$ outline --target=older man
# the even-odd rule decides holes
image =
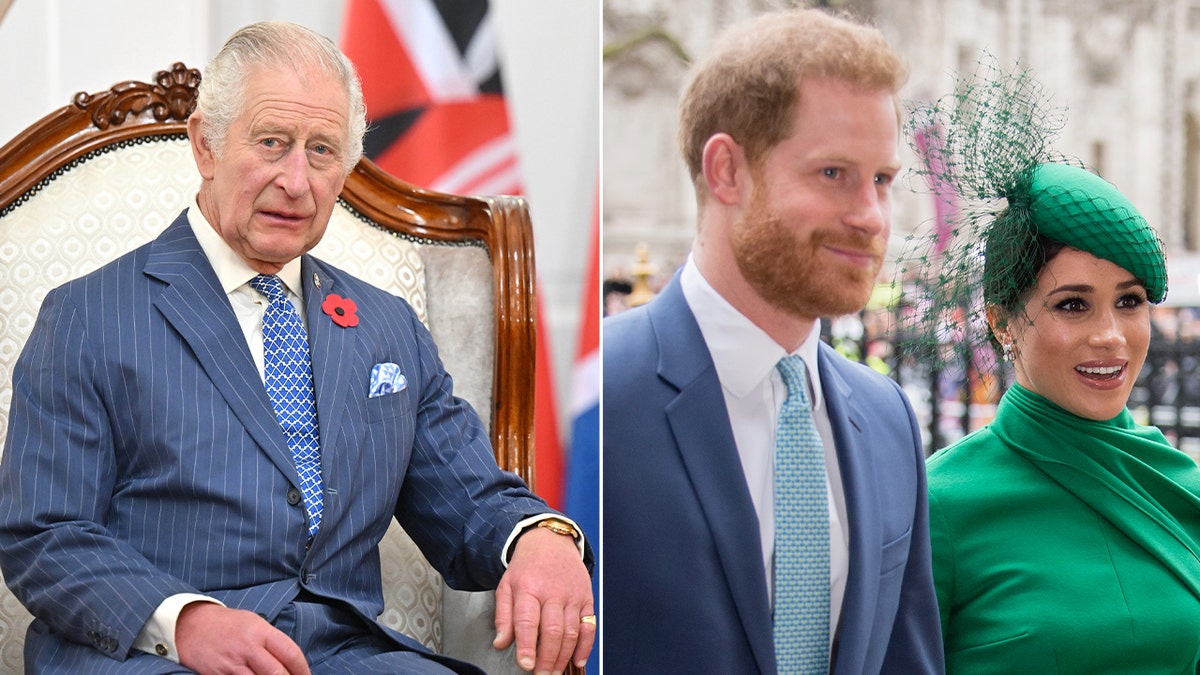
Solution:
[[[596,630],[582,533],[497,466],[476,412],[454,396],[429,334],[406,303],[306,254],[322,237],[346,177],[361,155],[366,113],[354,68],[330,41],[296,25],[263,22],[236,32],[207,69],[188,132],[202,179],[196,201],[156,240],[49,294],[14,375],[14,401],[0,477],[0,562],[6,580],[35,617],[25,644],[30,672],[137,673],[479,672],[473,667],[431,654],[414,641],[377,623],[383,606],[377,545],[394,515],[453,587],[497,590],[497,648],[516,642],[519,665],[546,673],[585,660]],[[337,322],[321,305],[344,298],[355,300],[358,323]]]

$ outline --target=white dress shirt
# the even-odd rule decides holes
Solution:
[[[774,454],[777,420],[788,390],[775,365],[789,353],[725,299],[706,281],[690,255],[681,275],[682,292],[696,319],[715,365],[747,484],[759,521],[763,561],[770,598],[774,598]],[[817,360],[820,325],[818,321],[803,344],[795,351],[804,361],[811,387],[814,419],[825,449],[830,530],[830,640],[834,639],[844,596],[849,564],[846,506],[832,430],[822,391]]]

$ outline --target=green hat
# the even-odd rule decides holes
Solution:
[[[1065,109],[1054,107],[1040,83],[1025,68],[1004,69],[986,52],[973,75],[959,76],[952,93],[937,100],[911,106],[904,131],[919,161],[909,175],[922,180],[933,194],[940,214],[933,227],[913,232],[896,263],[897,284],[903,289],[902,302],[908,309],[896,329],[899,352],[934,367],[970,361],[983,368],[1002,369],[995,346],[986,318],[986,306],[994,304],[1016,310],[1024,293],[1035,285],[1047,239],[1074,247],[1121,266],[1144,284],[1151,302],[1162,302],[1167,291],[1164,249],[1156,233],[1129,200],[1111,184],[1083,168],[1078,160],[1055,152],[1052,142],[1065,124]]]
[[[1090,172],[1065,164],[1045,164],[1035,168],[1031,189],[1030,214],[1039,232],[1045,236],[1114,263],[1131,273],[1146,286],[1150,301],[1157,303],[1165,299],[1167,288],[1167,274],[1163,246],[1157,235],[1134,205],[1110,183]]]
[[[1035,283],[1035,264],[1031,252],[1038,250],[1035,237],[1039,235],[1112,262],[1131,273],[1146,286],[1149,299],[1156,304],[1166,296],[1166,265],[1161,241],[1134,205],[1109,182],[1079,167],[1062,163],[1047,163],[1035,166],[1027,178],[1016,181],[1007,211],[1000,213],[988,232],[983,277],[985,300],[1008,307],[1014,306],[1020,294]]]

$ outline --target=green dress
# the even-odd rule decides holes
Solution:
[[[935,454],[928,463],[933,568],[941,616],[948,673],[1067,673],[1085,675],[1101,673],[1196,673],[1200,657],[1200,471],[1190,457],[1172,448],[1156,428],[1136,425],[1127,409],[1108,422],[1089,421],[1073,415],[1018,385],[1005,393],[992,425]]]

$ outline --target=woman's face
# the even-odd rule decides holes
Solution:
[[[1150,308],[1145,287],[1131,273],[1113,263],[1069,246],[1056,255],[1041,271],[1022,312],[1010,318],[1006,326],[992,325],[1001,343],[1012,342],[1017,383],[1081,417],[1099,421],[1111,419],[1123,410],[1146,358],[1150,334]]]

